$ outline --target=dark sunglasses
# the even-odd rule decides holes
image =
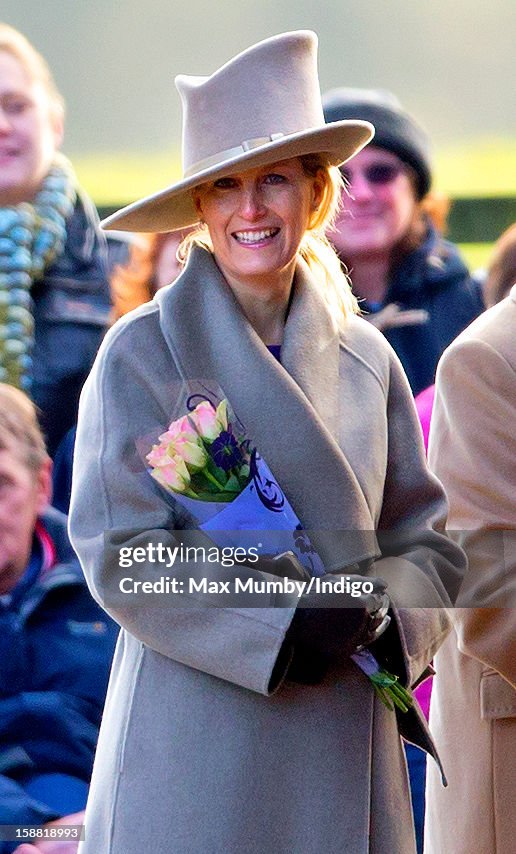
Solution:
[[[400,173],[404,172],[404,166],[401,164],[394,164],[374,163],[364,167],[363,174],[368,183],[374,185],[384,185],[390,183],[396,179]],[[348,184],[352,184],[353,178],[353,171],[344,166],[340,168],[341,174]]]

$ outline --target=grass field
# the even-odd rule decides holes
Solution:
[[[178,152],[163,151],[143,154],[131,153],[85,155],[70,155],[82,184],[99,205],[124,204],[160,189],[180,178],[181,168]],[[516,144],[509,140],[483,140],[472,144],[437,151],[435,158],[435,189],[453,197],[484,196],[507,196],[516,195]]]
[[[512,140],[486,140],[475,144],[442,150],[435,155],[435,187],[451,197],[469,197],[516,196],[516,142]]]
[[[80,181],[98,205],[122,205],[163,188],[181,178],[181,165],[178,153],[162,151],[143,155],[135,153],[104,154],[71,156]],[[516,196],[516,145],[510,140],[484,140],[473,144],[444,149],[435,153],[434,188],[452,197],[479,197]],[[486,266],[489,260],[492,248],[489,243],[462,244],[460,248],[471,270]]]
[[[474,271],[488,266],[492,252],[493,245],[488,243],[471,243],[467,244],[459,244],[459,249],[470,271]]]

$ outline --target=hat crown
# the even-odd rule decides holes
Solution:
[[[102,225],[106,229],[121,229],[131,231],[170,231],[188,226],[199,220],[193,191],[206,182],[247,169],[267,166],[276,162],[306,155],[319,155],[326,166],[337,166],[351,158],[369,142],[375,130],[370,123],[361,119],[325,124],[317,68],[317,35],[309,29],[280,34],[260,42],[239,54],[208,77],[179,75],[175,80],[183,105],[183,176],[181,180],[112,214]]]
[[[193,171],[200,171],[215,158],[222,163],[226,152],[229,159],[232,149],[258,141],[264,142],[264,138],[293,134],[323,125],[324,121],[317,67],[317,35],[307,30],[284,33],[262,41],[241,53],[208,77],[177,76],[175,82],[183,103],[183,168],[185,175]]]

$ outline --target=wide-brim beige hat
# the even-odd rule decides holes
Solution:
[[[373,137],[374,127],[366,121],[348,120],[325,124],[317,68],[317,35],[311,31],[296,31],[281,34],[260,42],[239,54],[208,77],[179,76],[174,80],[183,104],[183,179],[162,190],[122,208],[102,222],[102,228],[129,231],[167,232],[193,225],[199,219],[192,197],[192,190],[204,183],[249,168],[258,167],[294,157],[315,153],[324,154],[329,165],[340,165],[360,151]]]

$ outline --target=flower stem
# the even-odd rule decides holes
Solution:
[[[215,486],[216,486],[219,491],[224,492],[225,488],[206,468],[203,469],[203,473],[207,480]]]

